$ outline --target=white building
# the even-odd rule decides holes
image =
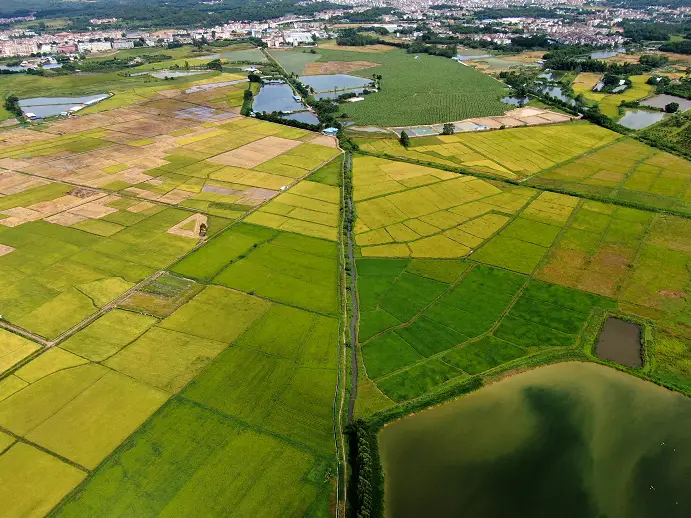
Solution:
[[[284,32],[284,39],[287,45],[297,46],[303,44],[313,44],[314,42],[312,37],[312,33],[308,32],[294,32]]]
[[[134,43],[133,41],[123,40],[115,40],[112,44],[112,48],[116,50],[118,50],[134,48]]]
[[[112,50],[112,44],[108,41],[97,41],[93,42],[78,42],[78,52],[102,52]]]

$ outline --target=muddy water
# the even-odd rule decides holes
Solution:
[[[600,365],[569,363],[545,367],[521,374],[460,399],[387,425],[380,434],[380,450],[385,474],[386,510],[387,518],[438,517],[500,518],[515,517],[546,518],[674,518],[691,516],[691,447],[688,432],[691,428],[691,400],[634,377]]]
[[[640,326],[617,318],[610,317],[606,321],[600,334],[596,348],[597,356],[602,359],[613,361],[625,366],[632,367],[642,367],[641,331]]]

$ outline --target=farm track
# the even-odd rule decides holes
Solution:
[[[346,224],[348,251],[348,260],[350,265],[352,312],[351,318],[349,323],[350,333],[351,365],[351,385],[348,412],[348,422],[350,425],[353,421],[354,409],[357,396],[358,373],[357,352],[357,329],[359,310],[357,291],[357,276],[355,265],[352,225],[354,218],[354,211],[352,199],[352,193],[350,189],[345,189],[346,203]],[[347,152],[344,167],[347,175],[352,171],[352,155]]]

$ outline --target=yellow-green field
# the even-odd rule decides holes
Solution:
[[[364,257],[376,257],[458,258],[468,254],[508,223],[510,216],[524,207],[537,193],[530,189],[491,182],[431,168],[370,157],[359,157],[354,160],[354,197],[358,217],[355,229],[357,242]]]
[[[466,168],[470,170],[510,178],[520,178],[533,175],[543,170],[609,143],[619,137],[616,133],[587,123],[577,122],[565,124],[494,131],[463,133],[449,136],[425,137],[411,139],[411,147],[406,149],[395,139],[354,139],[363,151],[387,154],[446,165]]]
[[[185,92],[146,91],[135,108],[108,106],[68,120],[6,131],[0,144],[0,313],[9,330],[0,327],[0,469],[2,506],[7,516],[44,516],[57,506],[56,515],[93,516],[170,512],[177,516],[202,512],[251,516],[325,516],[334,497],[336,453],[333,416],[339,354],[340,306],[338,241],[340,233],[341,163],[334,138],[238,116],[229,99],[242,100],[243,85]]]
[[[624,138],[587,155],[561,165],[538,175],[530,180],[530,185],[558,187],[585,194],[593,194],[636,203],[655,208],[673,209],[687,214],[691,209],[691,165],[688,161],[663,151],[651,147],[629,138]]]

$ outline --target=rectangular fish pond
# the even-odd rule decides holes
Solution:
[[[643,353],[641,337],[641,327],[637,324],[613,317],[609,317],[606,321],[600,333],[596,347],[596,353],[599,358],[615,362],[628,367],[638,368],[643,365]]]

